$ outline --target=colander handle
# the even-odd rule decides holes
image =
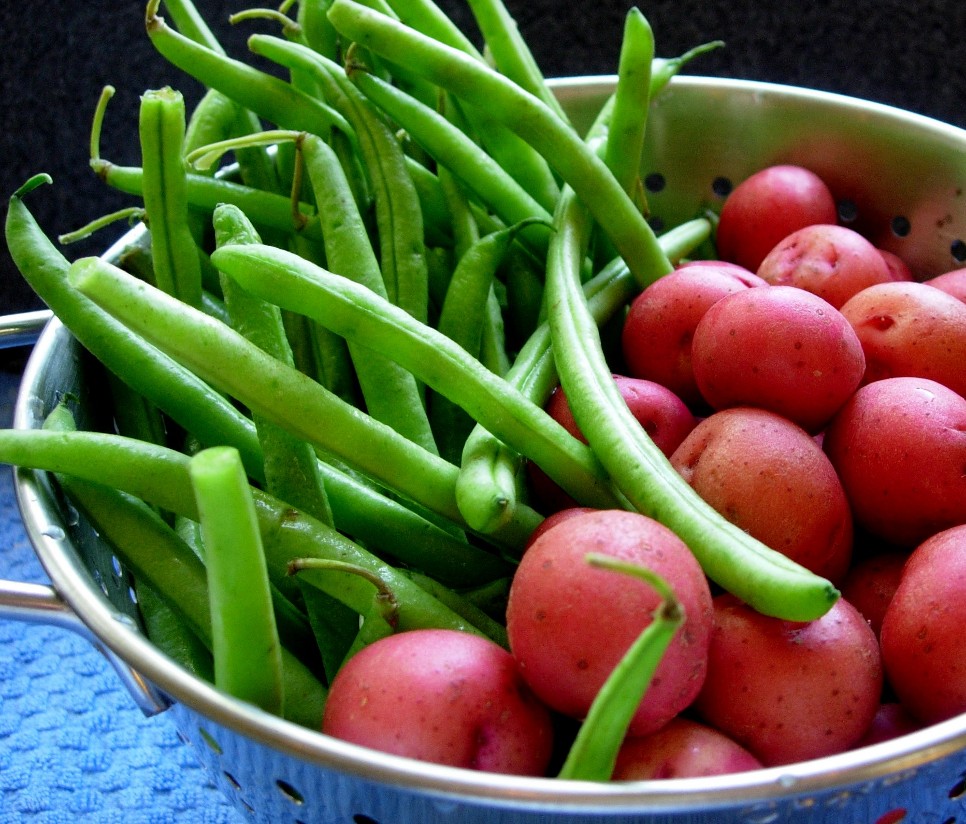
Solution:
[[[0,316],[0,349],[10,348],[33,344],[46,324],[52,318],[52,312],[47,309]]]
[[[167,709],[170,705],[170,701],[119,657],[103,644],[52,586],[24,583],[0,579],[0,618],[43,624],[69,630],[81,636],[104,655],[137,705],[146,716],[151,717]]]

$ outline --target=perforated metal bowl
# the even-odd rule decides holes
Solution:
[[[918,822],[938,824],[966,821],[966,715],[883,744],[832,757],[726,777],[604,784],[508,777],[430,765],[365,749],[289,724],[225,696],[185,672],[157,650],[140,632],[126,572],[62,501],[47,475],[21,470],[16,472],[16,488],[26,528],[52,583],[52,588],[1,582],[0,611],[6,616],[60,623],[85,633],[114,663],[145,712],[168,711],[220,788],[256,821],[338,824],[539,824],[699,822],[766,824],[773,822]],[[677,78],[657,104],[649,123],[649,146],[644,168],[654,218],[668,227],[720,203],[731,185],[759,168],[778,161],[805,164],[827,179],[840,201],[843,219],[863,229],[876,243],[905,257],[920,278],[960,266],[966,258],[966,131],[907,113],[839,96],[767,84],[700,78]],[[98,369],[55,319],[42,334],[29,360],[17,406],[15,426],[36,427],[63,392],[76,392],[92,421],[97,420]],[[555,88],[576,123],[589,123],[613,84],[613,77],[557,80]],[[110,258],[139,237],[135,232],[106,253]]]

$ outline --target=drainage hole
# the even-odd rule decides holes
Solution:
[[[304,804],[304,796],[290,784],[280,779],[276,780],[276,785],[285,797],[292,801],[295,805],[300,805]]]
[[[644,184],[647,191],[654,193],[662,192],[666,185],[666,181],[664,176],[661,173],[655,172],[647,175],[644,179]]]
[[[717,196],[722,198],[726,197],[731,193],[733,186],[732,182],[728,177],[720,176],[714,179],[711,184],[712,192]]]
[[[378,821],[366,815],[362,814],[354,814],[352,820],[354,824],[379,824]]]
[[[858,209],[857,205],[854,201],[847,199],[843,199],[837,203],[837,211],[840,221],[846,224],[854,222],[858,216]]]
[[[897,215],[892,219],[891,224],[892,232],[898,237],[907,237],[911,230],[911,225],[909,220],[905,216]]]
[[[961,263],[966,261],[966,241],[959,239],[952,242],[950,249],[952,255],[955,260]]]

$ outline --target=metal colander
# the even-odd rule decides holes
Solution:
[[[0,615],[60,624],[82,632],[108,656],[146,713],[167,711],[219,787],[255,821],[336,824],[594,824],[598,822],[711,822],[722,823],[825,822],[950,824],[966,820],[966,715],[886,743],[818,760],[724,777],[603,784],[501,776],[427,764],[355,746],[291,724],[228,697],[189,674],[155,648],[141,632],[128,574],[63,500],[46,474],[17,470],[16,489],[26,529],[53,586],[47,588],[0,581]],[[733,184],[765,165],[786,161],[807,166],[826,179],[839,200],[842,220],[866,233],[878,245],[902,255],[920,279],[966,264],[966,131],[902,111],[841,96],[754,82],[679,76],[653,107],[643,174],[655,223],[671,226],[721,202]],[[62,393],[75,392],[93,425],[98,417],[98,367],[55,319],[45,327],[28,362],[15,413],[15,427],[36,428]],[[556,80],[555,89],[576,124],[588,124],[615,83],[612,76]],[[139,237],[136,230],[105,253],[110,258]]]

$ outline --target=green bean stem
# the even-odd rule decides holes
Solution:
[[[205,551],[216,686],[227,693],[277,715],[282,715],[285,700],[281,667],[281,647],[274,615],[262,543],[248,482],[236,449],[220,446],[204,449],[189,460],[189,472],[197,503]]]
[[[626,261],[639,284],[643,286],[671,270],[672,266],[658,244],[652,229],[606,165],[584,142],[571,127],[564,123],[543,103],[477,60],[431,39],[385,16],[371,11],[353,0],[334,0],[328,17],[341,33],[376,53],[394,61],[408,64],[457,97],[485,109],[529,142],[578,194]]]

